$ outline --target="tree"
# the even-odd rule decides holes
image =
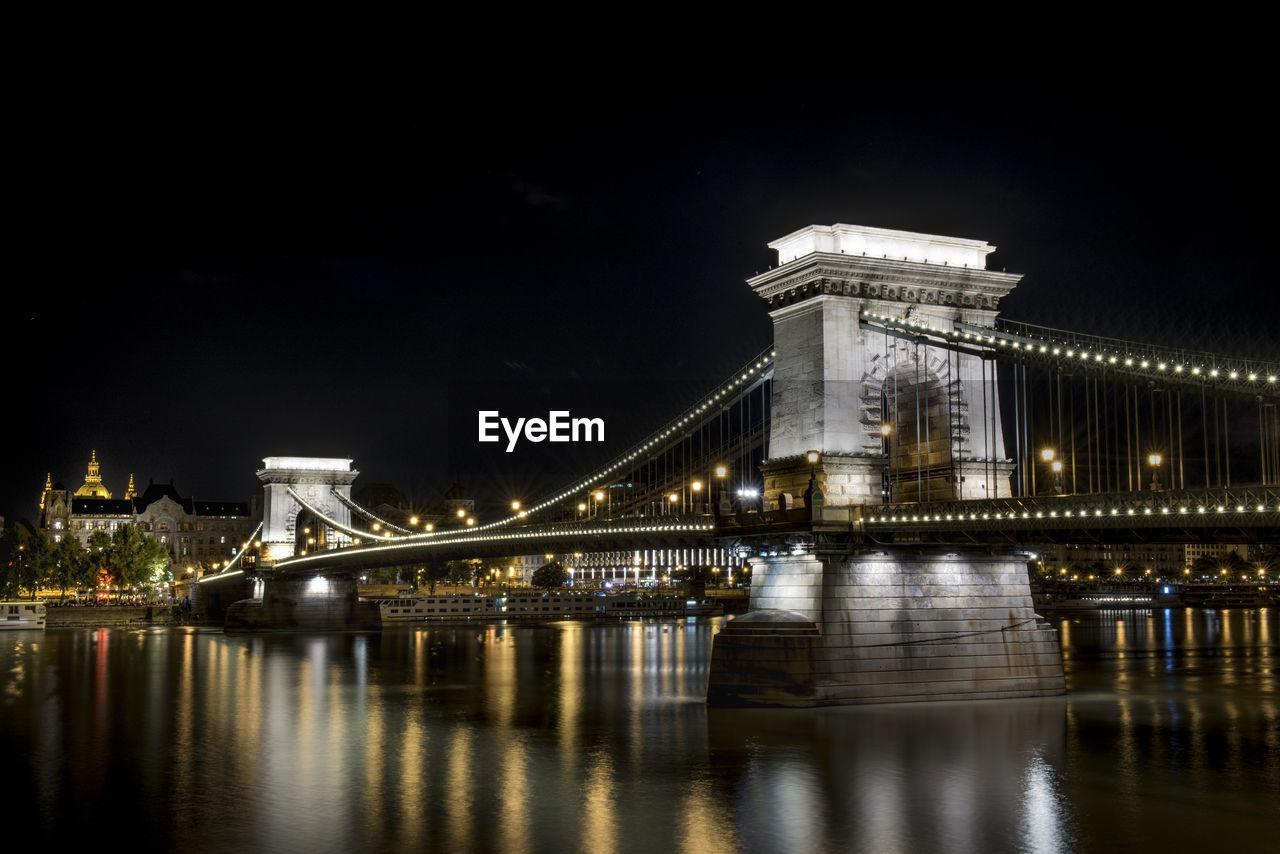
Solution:
[[[482,562],[481,572],[486,584],[494,581],[499,584],[502,584],[506,578],[507,561],[500,559],[490,559]]]
[[[1227,580],[1240,581],[1242,576],[1255,573],[1255,567],[1237,552],[1233,550],[1222,560],[1222,565],[1227,571]]]
[[[1253,554],[1253,561],[1255,568],[1266,574],[1271,574],[1280,568],[1280,545],[1272,544],[1265,544],[1256,547]]]
[[[569,573],[560,562],[553,560],[533,571],[531,581],[533,586],[548,590],[562,586],[569,580]]]
[[[108,551],[109,561],[124,586],[135,587],[153,596],[157,586],[172,577],[169,571],[170,556],[165,546],[132,525],[122,525],[112,534]]]
[[[0,583],[0,594],[6,599],[14,598],[19,588],[22,566],[26,559],[26,548],[30,532],[17,524],[5,530],[0,540],[0,557],[3,561]]]
[[[60,599],[65,598],[67,587],[76,587],[89,583],[92,571],[89,557],[76,536],[65,536],[54,546],[54,567],[50,578],[51,582],[59,587]]]
[[[448,576],[450,569],[449,562],[437,557],[433,557],[427,563],[422,572],[423,578],[427,582],[430,594],[434,594],[437,583],[444,580]]]
[[[480,561],[475,559],[455,560],[449,562],[446,580],[456,584],[472,584],[479,569]]]
[[[1122,578],[1132,580],[1138,580],[1142,579],[1145,573],[1144,568],[1138,559],[1131,558],[1127,558],[1121,563],[1122,574]]]
[[[20,587],[27,589],[33,601],[39,586],[52,575],[55,564],[53,544],[43,530],[37,530],[28,536],[25,546],[25,557],[20,563],[18,579]]]
[[[1194,575],[1199,576],[1207,575],[1210,576],[1217,576],[1219,570],[1218,563],[1216,560],[1207,556],[1199,556],[1193,561],[1190,567]]]
[[[86,551],[86,558],[88,565],[89,584],[102,587],[120,584],[119,575],[112,563],[112,541],[110,536],[102,531],[95,531],[89,535]]]

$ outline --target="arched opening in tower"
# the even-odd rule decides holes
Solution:
[[[888,375],[882,389],[882,412],[887,414],[888,434],[885,440],[887,499],[892,502],[938,501],[958,498],[954,453],[953,429],[958,413],[954,391],[933,372],[912,361],[898,363]]]

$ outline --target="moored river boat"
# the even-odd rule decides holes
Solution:
[[[47,616],[46,607],[43,602],[19,601],[5,601],[0,603],[0,629],[7,630],[13,630],[32,629],[41,630],[45,629]]]
[[[718,616],[724,613],[721,605],[674,595],[558,593],[515,592],[489,595],[467,594],[423,594],[373,599],[380,607],[383,624],[462,621],[491,619],[556,620],[630,619],[648,617]]]

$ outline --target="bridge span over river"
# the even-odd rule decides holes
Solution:
[[[1047,695],[1064,691],[1057,636],[1032,610],[1024,550],[1046,542],[1274,542],[1280,538],[1280,362],[1274,352],[1252,358],[1195,351],[1193,342],[1139,343],[1020,323],[1000,317],[1000,303],[1022,276],[987,269],[985,257],[996,248],[982,241],[838,224],[803,228],[773,242],[779,264],[746,283],[766,302],[774,324],[774,343],[623,453],[540,499],[495,520],[424,531],[388,520],[351,500],[352,460],[276,457],[263,460],[264,514],[262,529],[223,573],[200,579],[206,595],[228,587],[253,594],[229,615],[240,628],[361,627],[372,619],[355,597],[355,578],[367,569],[440,559],[549,553],[613,554],[638,567],[751,564],[751,610],[716,637],[709,697],[713,702],[793,705]],[[299,517],[324,530],[319,547],[299,539]]]

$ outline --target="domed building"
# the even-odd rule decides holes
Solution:
[[[72,493],[48,474],[41,498],[37,524],[55,543],[68,535],[74,536],[86,547],[92,533],[100,531],[109,535],[124,525],[134,525],[166,546],[175,564],[192,566],[220,564],[234,557],[256,525],[248,502],[208,501],[181,496],[171,480],[167,485],[151,482],[141,496],[137,493],[132,475],[122,498],[112,498],[112,492],[103,482],[96,451],[92,451],[83,485]]]
[[[96,450],[91,450],[91,459],[88,466],[85,482],[73,495],[77,498],[92,498],[111,499],[111,493],[102,482],[100,474],[100,466],[96,459]],[[130,474],[130,486],[125,498],[132,498],[133,478]]]

